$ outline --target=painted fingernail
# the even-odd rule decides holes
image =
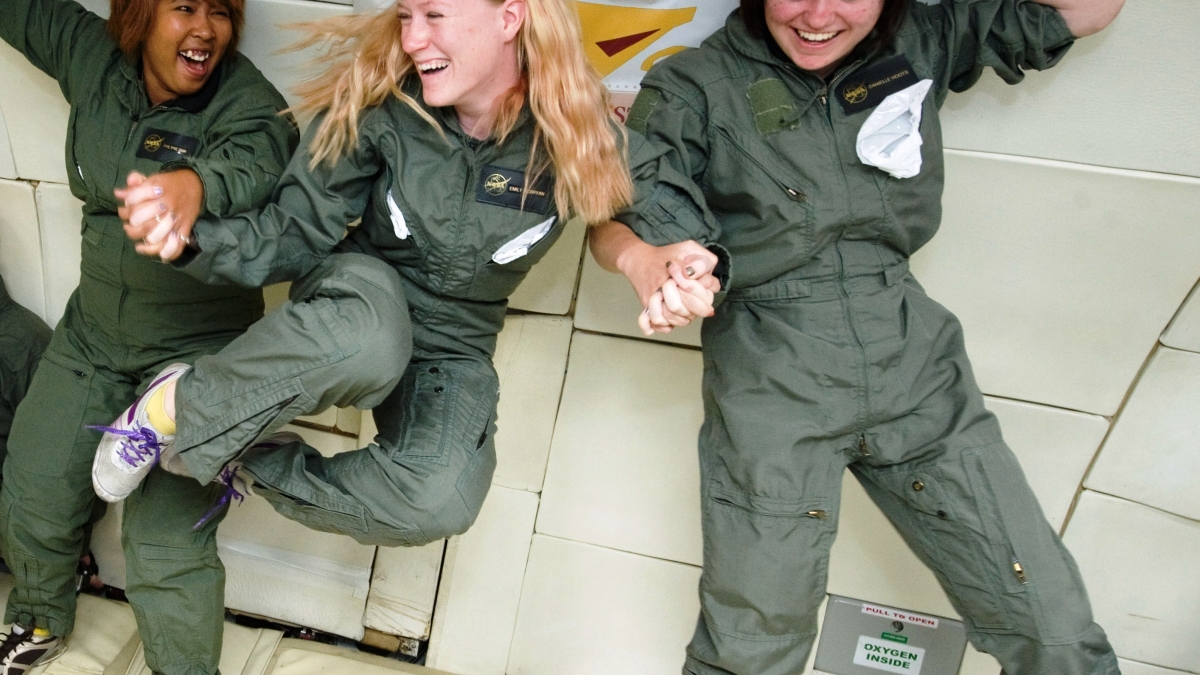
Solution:
[[[157,202],[158,208],[159,213],[163,212],[167,212],[168,208],[166,204],[162,202]]]
[[[695,271],[693,267],[690,266],[685,268],[686,276],[690,278],[691,277],[695,274]]]
[[[163,190],[162,188],[158,186],[154,186],[153,189],[153,193],[155,197],[161,197],[163,194]]]

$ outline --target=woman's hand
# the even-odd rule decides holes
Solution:
[[[674,328],[688,325],[696,318],[710,317],[715,313],[712,304],[715,291],[719,290],[720,283],[709,272],[698,279],[690,279],[679,265],[672,261],[667,266],[670,277],[657,292],[651,295],[644,311],[638,316],[638,324],[643,333],[648,336],[658,333],[669,333]]]
[[[125,232],[131,239],[141,242],[134,248],[141,254],[151,256],[158,255],[165,263],[175,259],[183,252],[194,224],[200,213],[204,195],[203,185],[198,175],[190,169],[181,169],[146,177],[134,171],[129,174],[126,188],[114,190],[116,197],[125,203],[117,212],[124,223]]]

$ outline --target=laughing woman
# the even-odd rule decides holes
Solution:
[[[108,423],[164,365],[216,352],[262,315],[262,294],[244,289],[210,287],[141,255],[122,231],[113,190],[126,172],[158,173],[145,188],[171,193],[162,206],[187,224],[198,215],[236,213],[265,202],[298,140],[293,124],[277,114],[287,104],[252,64],[235,51],[242,24],[243,0],[113,0],[108,23],[69,0],[4,0],[0,5],[0,36],[58,82],[71,110],[65,155],[72,194],[84,202],[81,277],[13,423],[0,503],[3,553],[17,580],[5,613],[13,627],[0,648],[0,674],[20,673],[59,654],[75,620],[75,573],[82,551],[85,528],[97,502],[89,483],[89,469],[100,434],[84,426]],[[224,573],[215,549],[216,518],[194,532],[190,528],[212,503],[212,490],[159,470],[126,500],[124,515],[127,587],[151,669],[164,675],[216,673],[222,634]]]
[[[199,220],[185,270],[203,280],[252,285],[294,278],[290,300],[219,354],[167,372],[117,423],[151,438],[145,448],[110,434],[96,453],[94,479],[98,494],[116,500],[134,489],[164,446],[163,465],[201,480],[244,478],[282,514],[315,529],[344,533],[371,545],[418,545],[464,531],[475,520],[495,467],[494,435],[499,382],[491,360],[510,294],[559,236],[566,218],[575,213],[589,223],[603,222],[630,204],[660,220],[703,218],[698,190],[664,181],[643,188],[631,179],[622,136],[608,114],[605,89],[583,54],[577,18],[567,0],[404,0],[378,16],[344,18],[315,26],[313,43],[332,38],[334,64],[306,89],[304,108],[319,114],[268,207],[233,218]],[[292,418],[334,405],[373,408],[379,430],[375,445],[330,457],[276,430]],[[156,198],[137,187],[128,196],[131,237],[155,232]],[[665,174],[670,164],[637,137],[628,139],[635,176]],[[712,292],[676,269],[674,282],[699,313],[712,302]],[[716,259],[694,242],[670,252],[679,261],[695,257],[697,279]],[[361,223],[344,239],[347,225],[361,217]]]

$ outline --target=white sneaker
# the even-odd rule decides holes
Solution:
[[[14,623],[0,646],[0,675],[22,675],[37,666],[54,660],[64,652],[66,647],[64,638],[57,636],[36,636],[33,631]]]
[[[190,366],[183,364],[173,364],[162,371],[140,397],[109,427],[88,427],[105,432],[94,459],[92,472],[93,484],[96,494],[108,502],[115,502],[125,498],[136,488],[154,465],[158,463],[161,453],[173,444],[174,436],[160,433],[149,423],[145,405],[156,391],[179,378]]]

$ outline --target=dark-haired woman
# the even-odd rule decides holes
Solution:
[[[57,81],[71,108],[66,155],[71,192],[84,202],[81,278],[13,423],[0,502],[0,530],[4,555],[16,578],[4,619],[14,626],[0,647],[0,675],[22,672],[59,654],[75,620],[75,571],[82,552],[85,529],[97,500],[91,487],[90,468],[100,433],[84,426],[108,424],[163,365],[217,352],[263,314],[260,291],[206,286],[170,267],[140,256],[123,232],[114,191],[131,171],[155,175],[150,181],[173,195],[165,211],[186,222],[202,214],[224,215],[256,207],[269,197],[299,138],[293,123],[278,114],[287,104],[256,68],[235,51],[242,24],[244,0],[113,0],[108,23],[69,0],[4,0],[0,5],[0,36]],[[215,548],[216,517],[197,530],[191,529],[216,499],[215,490],[158,470],[124,504],[127,593],[135,613],[149,666],[157,673],[210,675],[217,670],[222,635],[224,572]]]
[[[802,672],[815,635],[836,524],[842,473],[848,466],[913,549],[935,573],[979,649],[995,656],[1009,675],[1112,675],[1118,664],[1102,629],[1094,623],[1077,568],[1048,523],[975,384],[957,319],[927,296],[908,271],[908,257],[933,236],[940,222],[944,170],[938,109],[950,91],[964,91],[989,67],[1011,84],[1022,79],[1022,69],[1050,67],[1077,38],[1103,29],[1120,10],[1122,0],[743,0],[740,10],[700,48],[664,60],[648,74],[627,123],[653,140],[676,148],[682,164],[675,168],[701,186],[721,231],[691,234],[729,249],[733,266],[728,297],[703,327],[705,422],[700,434],[705,552],[700,592],[703,609],[684,670],[695,675],[782,675]],[[651,297],[664,278],[622,224],[595,229],[592,248],[603,265],[626,272],[642,298]],[[681,237],[646,220],[627,222],[648,244],[669,244]]]

